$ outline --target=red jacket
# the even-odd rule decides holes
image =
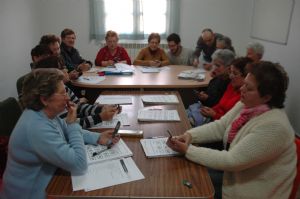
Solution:
[[[131,61],[129,57],[127,52],[126,52],[125,48],[121,47],[122,46],[117,46],[116,50],[117,49],[115,54],[113,56],[109,51],[109,50],[107,46],[101,48],[98,53],[95,60],[95,65],[97,66],[101,66],[101,62],[104,61],[112,60],[115,61],[121,61],[126,60],[127,64],[130,65],[131,65]]]
[[[231,83],[229,83],[226,90],[223,95],[219,102],[219,103],[212,107],[212,108],[216,113],[214,117],[212,118],[215,120],[219,119],[229,111],[240,99],[240,90],[236,91],[233,88]]]

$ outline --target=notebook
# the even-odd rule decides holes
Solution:
[[[158,157],[174,156],[179,155],[179,153],[174,151],[166,145],[166,144],[168,137],[163,137],[165,138],[144,139],[141,139],[140,141],[141,143],[146,156],[147,157],[151,158]]]

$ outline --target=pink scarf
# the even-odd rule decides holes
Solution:
[[[229,131],[227,143],[231,143],[237,134],[240,128],[244,125],[251,119],[254,117],[258,116],[263,113],[271,109],[265,104],[264,104],[251,108],[246,108],[244,107],[240,114],[240,116],[236,119],[233,122],[231,126],[230,133]]]

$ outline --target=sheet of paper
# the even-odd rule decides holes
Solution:
[[[138,120],[141,121],[180,121],[180,119],[177,110],[154,110],[148,109],[150,110],[144,109],[142,109],[138,111]]]
[[[121,138],[120,141],[109,149],[108,150],[106,146],[100,145],[95,146],[93,145],[85,145],[86,147],[87,158],[88,164],[91,164],[99,162],[103,162],[109,160],[115,159],[132,156],[133,154],[126,144]],[[98,152],[102,152],[100,153],[94,156],[94,154]]]
[[[86,174],[81,176],[72,176],[72,183],[74,191],[84,189],[85,191],[89,191],[102,188],[120,184],[129,182],[137,180],[144,179],[144,176],[136,165],[132,158],[123,158],[124,164],[127,170],[127,173],[121,163],[120,159],[109,161],[99,164],[94,164],[89,166]]]
[[[142,73],[159,73],[160,72],[160,68],[156,67],[142,67],[141,65],[140,70]]]
[[[88,84],[98,84],[102,81],[105,80],[105,76],[80,76],[77,80],[78,82]]]
[[[178,155],[180,154],[174,151],[166,145],[167,140],[168,138],[166,137],[164,138],[146,139],[141,139],[140,141],[142,145],[144,151],[147,157],[156,157],[171,156]]]
[[[143,95],[145,96],[141,96],[142,101],[146,103],[164,104],[172,104],[176,103],[175,104],[179,103],[178,99],[176,95]]]
[[[90,129],[109,128],[114,128],[119,120],[121,123],[121,125],[126,126],[130,126],[129,118],[127,113],[121,113],[116,115],[115,115],[111,121],[102,121],[102,122],[97,124],[97,125],[92,126]]]
[[[131,96],[121,95],[100,95],[97,99],[95,103],[102,104],[132,104],[132,98]]]

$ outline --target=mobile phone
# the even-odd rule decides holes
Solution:
[[[121,123],[122,122],[118,121],[114,129],[113,133],[112,138],[114,138],[118,132],[119,129],[121,125]],[[110,149],[112,147],[113,143],[111,142],[108,146],[107,144],[107,148]]]
[[[112,137],[114,138],[118,132],[119,129],[121,125],[121,123],[122,122],[118,121],[114,129]]]

